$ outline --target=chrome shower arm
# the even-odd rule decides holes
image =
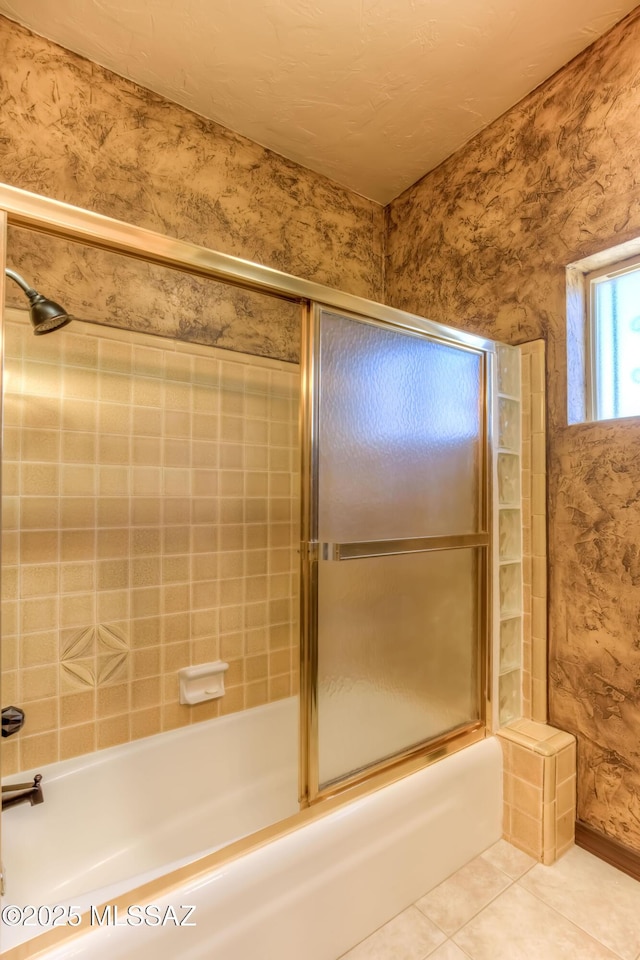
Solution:
[[[30,300],[31,300],[38,295],[36,290],[29,286],[27,282],[16,272],[9,268],[5,268],[5,275],[7,276],[20,286]]]

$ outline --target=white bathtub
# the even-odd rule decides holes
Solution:
[[[42,772],[45,803],[31,807],[26,803],[3,813],[1,846],[6,892],[1,904],[74,904],[83,909],[115,896],[171,869],[297,812],[298,698],[289,699],[61,762],[9,778],[7,782],[23,782]],[[3,951],[43,930],[1,927],[0,947]]]
[[[253,960],[333,960],[501,836],[501,750],[492,737],[288,833],[274,841],[200,875],[155,901],[162,916],[169,905],[182,917],[186,906],[195,906],[190,927],[125,925],[96,927],[39,956],[52,960],[84,958],[103,960]],[[123,889],[131,889],[176,860],[176,837],[187,832],[192,818],[188,777],[197,778],[202,768],[219,771],[224,767],[208,739],[200,740],[200,730],[224,722],[228,738],[233,722],[246,723],[241,714],[219,721],[104,752],[77,767],[76,781],[95,778],[95,769],[109,753],[118,765],[122,754],[135,753],[132,764],[148,776],[154,760],[144,755],[147,746],[161,763],[159,792],[168,792],[180,802],[166,827],[156,827],[155,841],[148,836],[159,799],[148,793],[135,815],[128,808],[140,802],[142,789],[130,784],[130,771],[117,787],[118,806],[127,819],[129,836],[139,839],[131,858],[124,856],[130,876]],[[53,903],[50,889],[35,900],[40,847],[51,845],[44,835],[34,843],[30,816],[41,811],[65,866],[74,859],[73,877],[81,877],[79,852],[110,818],[103,791],[95,792],[95,804],[76,783],[72,795],[50,803],[58,788],[45,773],[45,805],[8,812],[22,814],[29,854],[25,880],[26,901],[11,894],[11,862],[17,858],[20,840],[13,836],[5,853],[9,882],[5,903]],[[279,735],[268,725],[277,717],[282,724],[289,766],[282,813],[272,807],[271,820],[291,813],[291,776],[295,777],[295,723],[284,722],[296,705],[286,704],[249,711],[265,745]],[[102,890],[83,888],[83,904],[99,904],[116,896],[95,863],[95,853],[86,863],[94,889],[99,875]],[[203,838],[225,804],[197,815],[202,847],[218,845]],[[145,875],[131,878],[130,865],[138,862],[142,849],[154,849],[154,867],[140,866]],[[197,737],[193,773],[188,774],[186,757],[188,737]],[[263,789],[250,782],[244,789],[250,808]],[[117,780],[106,761],[99,777],[108,784]],[[74,836],[74,817],[83,834]],[[128,843],[117,842],[118,857]],[[126,904],[145,902],[132,895]],[[4,938],[3,949],[18,941]],[[60,903],[78,902],[65,895]],[[73,851],[72,859],[66,853],[67,842]],[[264,762],[264,774],[273,769]]]

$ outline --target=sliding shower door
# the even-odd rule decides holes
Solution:
[[[307,527],[303,551],[307,632],[309,710],[305,719],[308,800],[352,782],[381,765],[440,741],[454,732],[480,728],[483,717],[483,648],[488,539],[486,502],[486,355],[482,349],[436,339],[418,329],[395,327],[317,308],[308,328],[307,357]]]

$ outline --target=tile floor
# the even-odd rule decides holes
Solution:
[[[348,952],[341,960],[520,960],[640,960],[640,883],[576,846],[551,867],[543,866],[502,839]]]

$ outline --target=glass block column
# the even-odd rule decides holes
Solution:
[[[494,597],[497,611],[494,649],[496,669],[494,673],[494,725],[503,727],[522,716],[523,584],[521,485],[521,395],[520,352],[518,348],[500,344],[497,348],[496,447],[496,494],[494,500],[494,531],[497,559],[494,567],[496,586]]]

